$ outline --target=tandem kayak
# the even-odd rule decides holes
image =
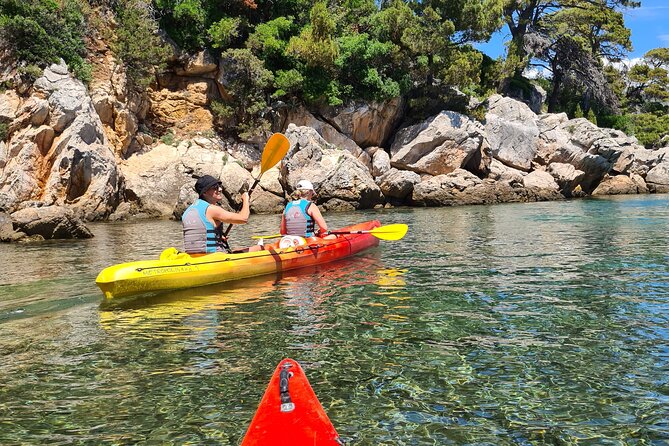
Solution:
[[[236,253],[216,253],[194,256],[178,252],[174,247],[164,251],[158,260],[137,261],[110,266],[99,273],[95,282],[108,299],[154,292],[196,287],[261,275],[275,273],[303,267],[325,263],[350,256],[379,244],[378,238],[368,232],[380,227],[378,219],[335,230],[335,238],[308,237],[304,245],[281,248],[279,242],[264,245],[264,250],[254,252]]]
[[[273,375],[243,440],[241,446],[339,446],[344,445],[310,385],[303,370],[297,362],[291,359],[284,359],[277,367]]]

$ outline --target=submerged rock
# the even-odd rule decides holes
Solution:
[[[13,225],[16,230],[24,233],[28,236],[40,236],[46,239],[63,239],[86,238],[92,238],[93,234],[75,214],[72,210],[61,206],[47,206],[45,207],[36,207],[26,208],[11,214]]]

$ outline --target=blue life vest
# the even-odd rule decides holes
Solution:
[[[285,217],[287,235],[292,235],[306,237],[314,236],[314,220],[307,212],[309,207],[312,203],[305,199],[299,199],[301,200],[292,201],[288,203],[284,211],[284,219]]]
[[[190,254],[201,253],[228,252],[229,250],[227,242],[223,236],[222,224],[215,226],[206,218],[206,211],[210,204],[202,199],[198,199],[190,206],[186,210],[182,216],[182,220],[184,244],[184,251]]]

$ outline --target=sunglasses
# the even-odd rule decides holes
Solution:
[[[223,190],[222,186],[216,186],[209,189],[209,190],[220,192],[224,191]]]

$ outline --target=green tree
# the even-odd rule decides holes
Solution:
[[[264,116],[267,109],[266,92],[269,88],[273,79],[272,73],[264,67],[263,63],[248,49],[228,49],[221,56],[222,63],[227,67],[225,74],[222,80],[226,93],[222,109],[227,110],[222,117],[233,117],[232,125],[237,131],[239,136],[246,138],[258,132],[268,131],[269,123]]]
[[[127,74],[130,84],[137,88],[142,88],[148,85],[153,79],[154,71],[164,66],[169,50],[157,35],[157,24],[151,14],[150,6],[144,0],[118,0],[116,4],[116,17],[118,23],[110,46],[116,57],[120,59],[126,66]]]
[[[17,60],[43,67],[62,58],[76,75],[84,81],[90,80],[90,66],[85,59],[87,53],[84,39],[87,31],[87,22],[84,13],[88,5],[80,0],[63,0],[59,2],[52,0],[0,0],[0,48],[6,48]]]
[[[631,67],[628,74],[628,85],[627,96],[631,105],[637,109],[663,109],[663,105],[669,101],[669,48],[658,48],[649,51],[642,57],[642,62]]]
[[[521,76],[524,69],[528,67],[534,54],[531,47],[526,40],[526,35],[544,29],[550,21],[546,17],[555,17],[560,14],[565,14],[565,20],[572,19],[582,19],[586,21],[579,24],[578,28],[591,28],[587,33],[575,28],[570,34],[589,34],[592,42],[589,49],[595,54],[608,51],[608,44],[601,43],[597,45],[596,40],[607,39],[610,34],[613,42],[617,41],[624,30],[620,28],[621,22],[620,17],[610,13],[616,12],[623,8],[631,8],[640,6],[640,2],[635,0],[504,0],[503,19],[509,30],[512,39],[508,43],[506,73],[508,77]]]
[[[233,41],[239,34],[239,29],[241,21],[240,18],[224,17],[210,26],[208,30],[208,34],[212,48],[224,49],[230,46]]]

